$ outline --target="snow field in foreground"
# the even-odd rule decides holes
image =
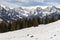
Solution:
[[[40,25],[37,27],[26,28],[21,30],[14,31],[5,33],[1,33],[0,36],[0,40],[60,40],[60,20],[57,21],[46,25]]]

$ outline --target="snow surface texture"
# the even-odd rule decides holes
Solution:
[[[0,36],[0,40],[60,40],[60,20],[57,21],[46,25],[40,25],[37,27],[26,28],[21,30],[14,31],[6,33],[1,33]]]

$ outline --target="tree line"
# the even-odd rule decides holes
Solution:
[[[31,18],[27,19],[29,18],[25,18],[16,20],[13,20],[9,22],[5,22],[5,21],[0,22],[0,33],[6,32],[10,31],[17,30],[30,27],[34,26],[35,27],[41,24],[46,24],[56,21],[60,19],[60,15],[58,16],[56,20],[55,19],[53,15],[51,18],[48,18],[48,14],[47,16],[46,14],[45,19],[41,18],[38,16],[36,16],[30,19]]]

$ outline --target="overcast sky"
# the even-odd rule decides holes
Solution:
[[[56,5],[54,6],[59,5],[60,5],[60,0],[0,0],[0,4],[1,4],[12,7],[21,6],[39,6],[52,5]]]

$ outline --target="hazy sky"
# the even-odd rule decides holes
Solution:
[[[56,5],[54,6],[59,5],[60,5],[60,0],[0,0],[0,4],[1,4],[12,7],[21,6],[39,6],[52,5]]]

